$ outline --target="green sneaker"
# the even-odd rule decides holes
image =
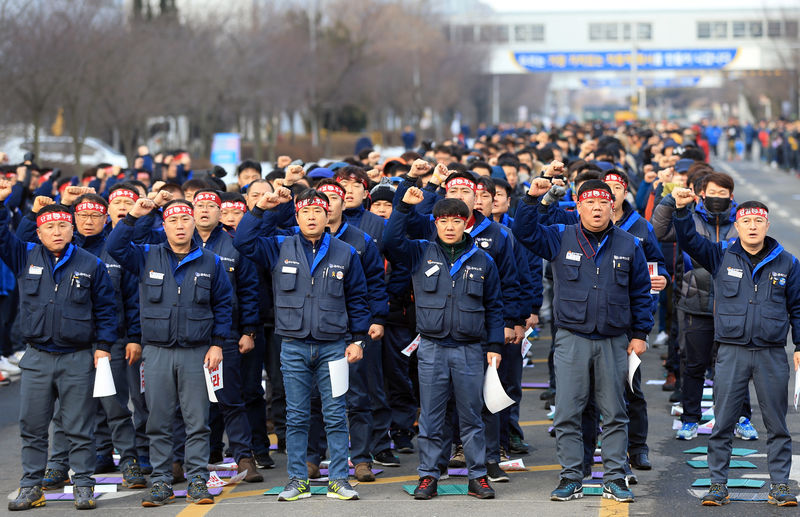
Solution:
[[[328,486],[327,497],[342,500],[355,500],[359,499],[359,494],[352,488],[347,479],[342,479],[338,480],[330,480]]]
[[[293,477],[278,496],[278,501],[295,501],[297,500],[312,497],[308,480],[301,480]]]

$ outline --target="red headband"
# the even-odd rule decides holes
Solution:
[[[85,201],[75,206],[74,212],[76,213],[84,211],[95,211],[99,212],[104,215],[105,215],[107,211],[105,206],[99,203],[89,201]]]
[[[347,177],[336,177],[335,180],[339,183],[343,180],[351,180],[356,181],[362,184],[366,190],[368,187],[368,182],[359,178],[354,174],[352,174]]]
[[[604,182],[617,182],[623,185],[623,189],[627,189],[627,182],[623,178],[623,177],[615,173],[607,173],[604,177]]]
[[[202,192],[195,195],[194,199],[194,203],[201,201],[211,201],[215,203],[220,208],[222,203],[220,196],[214,192]]]
[[[72,224],[72,216],[70,213],[61,211],[62,212],[50,212],[37,216],[37,227],[39,227],[46,223],[56,221],[64,221]]]
[[[469,188],[474,192],[476,191],[476,183],[466,178],[461,177],[457,177],[445,182],[445,186],[448,191],[451,187],[460,186],[465,186]]]
[[[768,214],[767,210],[761,208],[757,208],[741,208],[737,211],[736,216],[736,220],[746,216],[755,216],[762,217],[768,220]]]
[[[302,200],[295,204],[296,212],[298,212],[303,208],[309,206],[318,206],[324,209],[326,213],[329,211],[329,207],[327,201],[319,197],[316,197],[308,199]]]
[[[607,191],[600,189],[592,189],[583,192],[579,196],[578,202],[582,202],[588,199],[594,198],[603,199],[613,202],[612,196]]]
[[[337,195],[344,200],[345,195],[345,191],[340,185],[336,184],[326,184],[324,185],[318,186],[316,190],[323,193],[332,193]]]
[[[238,201],[226,201],[221,203],[221,210],[230,209],[235,209],[239,210],[243,212],[247,212],[247,208],[244,202]]]
[[[187,214],[193,217],[193,209],[189,206],[182,203],[172,205],[163,212],[163,219],[165,220],[169,217],[173,215]]]
[[[126,197],[133,200],[134,202],[138,200],[138,194],[132,190],[126,189],[118,189],[114,191],[109,195],[109,203],[118,197]]]

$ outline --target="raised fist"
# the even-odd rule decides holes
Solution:
[[[148,214],[154,209],[156,205],[153,200],[146,198],[139,198],[136,202],[134,206],[129,213],[133,217],[138,218]]]
[[[694,194],[692,190],[687,188],[677,188],[672,191],[672,195],[675,200],[676,204],[676,208],[680,209],[688,205],[694,201]]]
[[[290,157],[286,155],[282,155],[277,158],[276,163],[277,168],[284,168],[289,165],[292,161]]]
[[[417,178],[422,176],[426,174],[430,170],[431,166],[428,162],[422,159],[417,159],[412,163],[411,168],[408,174],[410,177]]]
[[[528,191],[528,194],[533,197],[537,197],[542,195],[546,193],[550,190],[551,186],[551,182],[546,178],[542,177],[538,177],[531,180],[531,185]]]
[[[416,205],[422,202],[424,198],[424,195],[421,189],[414,187],[410,187],[405,193],[402,199],[402,201],[410,205]]]
[[[34,201],[32,208],[32,212],[35,214],[39,212],[43,208],[54,203],[53,199],[49,197],[45,196],[37,196]]]
[[[279,194],[274,192],[265,192],[258,201],[256,205],[259,208],[263,210],[269,210],[278,206],[281,202]],[[286,190],[282,188],[278,190]]]
[[[160,190],[157,194],[153,200],[158,207],[162,207],[166,204],[173,199],[172,193],[166,190]]]
[[[564,165],[561,161],[554,160],[548,165],[544,171],[543,176],[547,177],[560,176],[564,174]]]
[[[305,176],[305,172],[302,166],[296,164],[288,166],[285,171],[285,178],[284,185],[292,185]]]

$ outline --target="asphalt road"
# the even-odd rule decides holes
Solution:
[[[684,450],[707,445],[707,435],[688,442],[675,441],[668,396],[659,385],[645,385],[645,392],[649,407],[651,461],[655,468],[651,471],[638,473],[639,484],[632,487],[637,499],[635,503],[626,505],[592,496],[564,503],[549,502],[549,492],[557,485],[559,469],[555,456],[554,440],[547,432],[550,422],[539,396],[541,389],[524,390],[520,419],[532,452],[522,457],[528,471],[511,474],[510,483],[496,483],[497,500],[479,501],[467,496],[443,496],[428,502],[414,501],[401,487],[416,482],[417,455],[401,455],[402,467],[385,468],[375,483],[361,483],[357,487],[362,499],[356,502],[334,501],[321,496],[293,503],[278,503],[275,497],[261,495],[264,491],[286,483],[286,455],[275,454],[277,468],[264,472],[267,481],[257,484],[243,484],[226,488],[214,506],[188,506],[181,500],[165,508],[145,509],[139,505],[141,492],[122,490],[116,494],[105,494],[98,499],[99,515],[126,517],[133,513],[159,515],[260,515],[287,512],[298,515],[430,515],[451,516],[493,514],[500,516],[531,515],[563,516],[588,515],[729,515],[760,515],[787,514],[793,510],[777,509],[764,502],[735,502],[723,508],[705,509],[698,502],[704,490],[691,488],[692,481],[709,476],[707,469],[693,469],[685,462],[690,459],[705,459],[701,454],[683,454]],[[783,172],[745,162],[715,163],[718,169],[735,175],[737,200],[760,199],[771,208],[771,234],[793,253],[800,253],[800,215],[796,208],[800,199],[800,180]],[[0,488],[6,495],[15,490],[20,474],[19,460],[20,440],[16,423],[18,407],[18,382],[0,389]],[[767,480],[765,432],[755,396],[753,392],[753,423],[762,435],[758,441],[746,442],[734,439],[734,447],[756,448],[757,454],[742,458],[756,464],[756,469],[732,469],[731,477]],[[550,341],[544,335],[533,347],[534,365],[524,369],[524,382],[547,382],[546,356]],[[651,349],[643,357],[643,381],[664,379],[660,356],[664,347]],[[35,511],[36,515],[60,515],[76,512],[69,501],[54,501]],[[790,407],[788,415],[789,429],[794,432],[800,431],[800,414]],[[800,476],[800,457],[795,457],[791,478],[796,490]],[[442,484],[466,484],[466,479],[453,477]],[[749,494],[765,493],[763,489],[740,490]],[[800,443],[794,443],[794,449],[800,456]],[[186,490],[185,482],[174,487]],[[602,465],[595,465],[594,471],[602,471]]]

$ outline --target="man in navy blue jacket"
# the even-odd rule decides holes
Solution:
[[[21,361],[20,422],[23,475],[17,497],[9,503],[9,510],[22,510],[45,505],[42,484],[47,461],[48,432],[56,398],[60,399],[62,419],[70,444],[70,465],[74,471],[75,507],[89,510],[96,506],[93,496],[95,458],[95,447],[92,436],[96,406],[92,397],[94,368],[100,358],[110,358],[111,345],[117,340],[117,318],[113,287],[104,263],[95,256],[71,243],[73,234],[72,215],[65,206],[53,204],[40,210],[37,223],[38,244],[20,241],[9,230],[10,215],[5,206],[0,206],[0,257],[15,274],[20,285],[20,325],[27,349]],[[0,180],[0,204],[11,194],[12,184]]]
[[[771,485],[767,502],[780,506],[796,506],[798,502],[788,486],[792,457],[791,437],[786,422],[789,370],[785,349],[787,335],[790,327],[795,348],[793,356],[795,371],[800,364],[800,267],[797,260],[776,241],[766,235],[769,227],[767,206],[753,200],[738,205],[734,224],[739,238],[715,243],[697,233],[688,205],[695,199],[690,189],[677,189],[672,193],[676,203],[674,225],[679,246],[711,273],[715,292],[714,325],[714,340],[719,343],[715,368],[714,386],[716,422],[709,440],[708,459],[712,486],[702,500],[702,505],[717,506],[729,502],[729,495],[726,487],[733,435],[751,378],[754,384],[768,436],[768,463]]]
[[[447,404],[452,389],[458,413],[461,438],[469,474],[469,494],[481,499],[493,498],[495,494],[487,480],[485,439],[481,415],[482,410],[483,358],[490,364],[501,362],[500,350],[504,340],[502,306],[497,269],[490,255],[480,250],[465,229],[471,211],[461,200],[448,199],[437,202],[433,212],[437,233],[435,241],[409,240],[406,236],[412,206],[424,200],[422,191],[414,187],[406,191],[402,200],[390,218],[385,235],[386,249],[393,261],[405,261],[411,270],[417,311],[417,330],[421,337],[418,351],[421,412],[419,420],[420,480],[414,493],[415,499],[429,499],[437,495],[437,486],[440,475],[439,460],[445,441],[443,430]],[[482,345],[485,341],[488,351],[484,357]]]
[[[290,198],[289,190],[281,188],[277,193],[265,193],[252,211],[244,216],[239,224],[234,244],[244,256],[272,270],[276,334],[282,336],[281,361],[287,406],[287,446],[289,482],[279,496],[278,500],[293,501],[311,496],[305,459],[308,445],[308,427],[312,389],[315,380],[320,392],[331,460],[327,497],[345,500],[358,499],[358,493],[348,484],[346,406],[343,396],[333,397],[330,371],[327,363],[345,357],[350,364],[359,361],[363,356],[362,344],[369,327],[370,315],[363,269],[355,248],[325,233],[329,209],[326,195],[310,188],[296,197],[295,208],[300,232],[294,235],[266,237],[262,233],[262,219],[265,210],[273,208]]]
[[[206,385],[204,366],[211,370],[219,366],[223,356],[223,346],[231,346],[232,287],[220,258],[213,253],[198,246],[193,240],[195,227],[191,202],[178,199],[166,204],[163,213],[163,227],[167,242],[157,245],[131,243],[136,220],[154,209],[156,204],[150,199],[140,198],[125,218],[108,236],[107,251],[122,267],[139,276],[141,320],[146,402],[150,413],[147,426],[153,470],[151,491],[141,500],[144,507],[159,506],[173,502],[172,476],[173,424],[176,406],[180,405],[187,436],[185,454],[188,486],[187,501],[208,505],[214,501],[207,489],[209,449],[209,398],[203,395]]]
[[[646,349],[646,337],[652,328],[650,281],[646,258],[638,241],[612,223],[613,197],[610,187],[600,180],[587,180],[579,188],[577,208],[580,219],[579,224],[542,226],[537,218],[538,197],[550,190],[550,181],[538,177],[518,207],[512,229],[521,243],[552,264],[554,279],[554,313],[556,328],[554,361],[557,384],[555,419],[557,455],[562,468],[560,484],[551,494],[551,499],[561,501],[582,497],[582,473],[581,415],[589,397],[590,385],[590,369],[594,369],[595,395],[603,420],[604,497],[623,502],[632,502],[634,498],[624,479],[627,442],[627,415],[624,396],[629,353],[642,354]]]

